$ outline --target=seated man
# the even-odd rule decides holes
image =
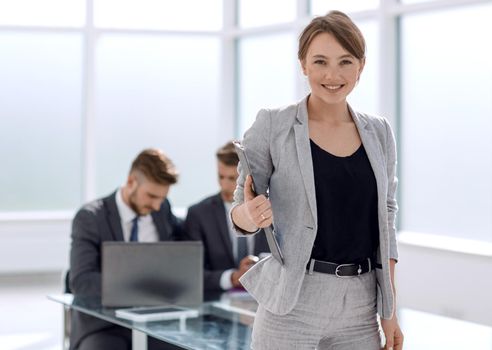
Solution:
[[[159,149],[146,149],[139,154],[132,164],[126,184],[110,195],[87,204],[78,211],[72,223],[72,240],[70,256],[70,288],[75,296],[86,296],[101,297],[101,249],[103,241],[127,241],[150,242],[174,240],[182,237],[182,223],[173,215],[169,202],[166,198],[171,185],[177,182],[177,172],[172,162]],[[116,349],[131,350],[131,330],[101,320],[73,310],[71,324],[70,348],[80,350]],[[149,337],[149,349],[171,349],[175,348]]]
[[[239,279],[257,259],[254,255],[264,252],[269,252],[265,235],[261,233],[250,237],[239,237],[233,232],[228,213],[232,205],[234,191],[236,187],[236,180],[238,176],[237,169],[239,158],[231,141],[217,151],[218,178],[220,189],[220,193],[207,198],[189,208],[185,224],[186,231],[190,240],[202,240],[204,248],[204,286],[206,291],[219,290],[226,290],[241,287]]]

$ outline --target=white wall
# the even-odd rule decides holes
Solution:
[[[0,274],[7,274],[61,271],[69,266],[69,254],[71,215],[67,214],[66,218],[50,219],[35,219],[23,221],[0,221],[0,259]]]
[[[447,245],[443,241],[432,244],[423,235],[402,233],[399,242],[400,258],[397,268],[397,276],[398,306],[415,309],[492,326],[492,302],[490,297],[492,293],[492,244],[480,243],[478,247],[473,247],[473,242],[467,245],[465,241],[454,241],[454,246],[448,244],[446,249],[436,247]],[[71,215],[66,214],[66,218],[33,220],[17,223],[6,221],[0,221],[0,241],[0,274],[7,274],[61,271],[69,266],[70,227]]]
[[[5,214],[8,220],[0,214],[0,257],[0,275],[7,275],[43,272],[59,272],[69,268],[69,261],[71,222],[76,213],[67,211],[55,213],[35,213],[19,214],[15,217],[11,214]],[[174,207],[173,212],[178,218],[185,218],[188,208]]]
[[[462,240],[455,240],[444,242],[445,238],[438,242],[430,243],[431,239],[426,240],[421,234],[402,233],[400,237],[399,248],[400,257],[396,271],[398,299],[398,306],[410,308],[474,322],[492,326],[492,245],[484,242],[474,242]],[[440,242],[442,246],[448,245],[447,249],[437,248]]]

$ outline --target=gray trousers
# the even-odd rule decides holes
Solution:
[[[381,350],[381,340],[377,318],[376,299],[376,282],[375,271],[359,276],[344,278],[339,278],[333,275],[314,272],[312,275],[306,274],[297,304],[291,312],[285,315],[275,315],[259,305],[254,322],[251,347],[255,350],[288,350],[292,349],[345,350]]]

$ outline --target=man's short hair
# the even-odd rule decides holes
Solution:
[[[216,154],[217,158],[219,161],[227,166],[237,166],[239,162],[239,159],[232,141],[230,141],[220,148],[218,150]]]
[[[143,174],[147,180],[158,184],[167,185],[175,184],[178,179],[178,173],[173,163],[160,149],[150,148],[144,150],[136,157],[131,166],[130,173],[135,173],[135,172]]]

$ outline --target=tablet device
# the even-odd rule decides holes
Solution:
[[[130,309],[120,309],[116,310],[115,315],[120,318],[126,319],[137,322],[146,322],[164,320],[176,319],[180,318],[184,318],[199,317],[199,312],[195,309],[191,309],[174,306],[160,306],[158,307],[132,308]]]
[[[265,233],[268,245],[273,257],[282,265],[284,264],[283,254],[280,249],[274,230],[273,225],[271,225],[263,229]],[[246,176],[250,174],[252,179],[253,185],[253,190],[257,195],[260,193],[257,193],[254,184],[254,180],[244,146],[238,141],[233,141],[233,143]],[[263,195],[268,196],[264,192]]]

